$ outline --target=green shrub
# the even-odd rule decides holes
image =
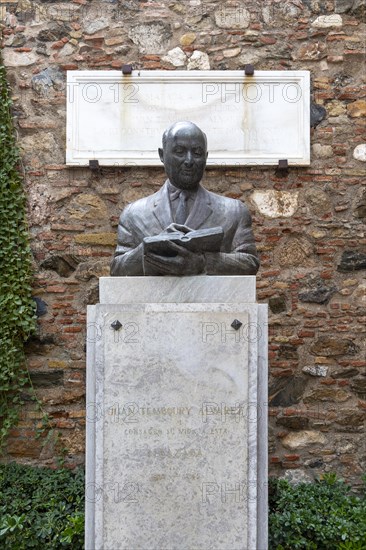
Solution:
[[[270,504],[269,527],[270,550],[366,550],[366,501],[365,494],[359,497],[350,493],[350,488],[342,481],[338,480],[335,474],[327,474],[322,481],[315,483],[302,483],[296,486],[292,486],[285,480],[270,480],[269,500]]]
[[[68,548],[74,550],[81,550],[84,546],[84,475],[83,470],[70,471],[65,469],[53,470],[13,464],[0,466],[0,547],[7,550],[44,549],[55,550]],[[356,496],[350,493],[350,488],[333,474],[328,474],[323,481],[311,484],[302,483],[296,486],[290,485],[287,481],[270,479],[269,489],[269,550],[366,550],[366,495]]]
[[[17,465],[13,463],[9,465],[0,465],[0,548],[12,550],[35,549],[40,550],[49,549],[55,550],[69,548],[73,550],[83,549],[84,531],[84,472],[80,469],[73,472],[65,469],[54,470]]]

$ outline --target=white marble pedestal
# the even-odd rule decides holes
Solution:
[[[267,306],[255,303],[255,277],[128,277],[100,278],[100,304],[88,307],[86,517],[86,550],[267,550]]]

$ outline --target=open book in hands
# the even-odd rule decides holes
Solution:
[[[167,232],[151,237],[146,237],[143,239],[144,247],[144,254],[151,252],[163,256],[175,256],[178,254],[169,247],[169,242],[175,243],[193,252],[219,252],[220,250],[224,235],[223,227],[216,227],[212,228],[193,230],[186,232],[179,231]]]

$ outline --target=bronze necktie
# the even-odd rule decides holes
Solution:
[[[189,196],[185,191],[181,191],[179,195],[179,199],[178,206],[176,211],[175,222],[178,224],[182,225],[185,223],[188,216],[188,202]]]

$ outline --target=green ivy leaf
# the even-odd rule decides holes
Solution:
[[[0,401],[0,414],[2,418],[0,428],[0,447],[3,447],[9,430],[17,423],[19,410],[21,403],[20,392],[27,383],[29,378],[25,364],[24,349],[24,342],[35,329],[35,316],[31,296],[32,272],[28,230],[25,215],[26,201],[22,177],[19,171],[21,165],[19,151],[16,141],[11,113],[12,104],[4,66],[0,57],[0,167],[0,224],[2,228],[0,245],[0,311],[0,386],[1,390]]]

